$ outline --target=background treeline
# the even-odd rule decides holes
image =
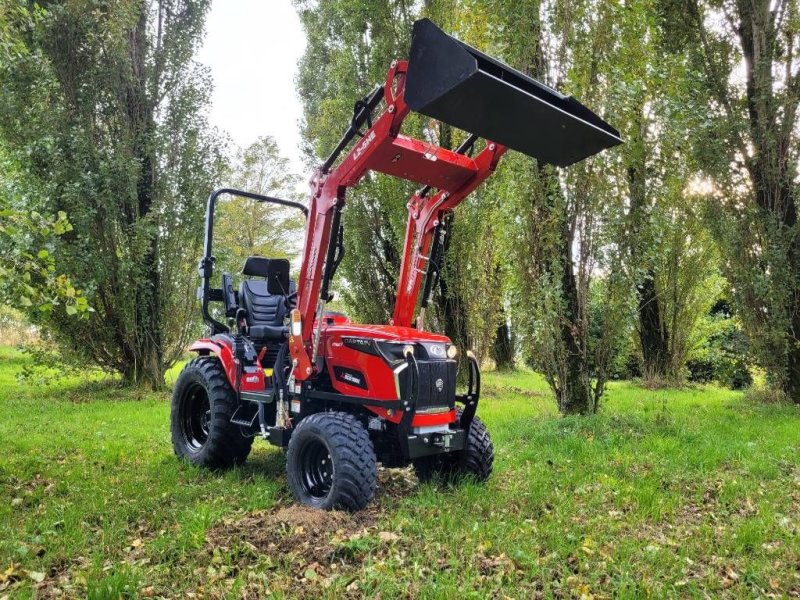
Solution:
[[[432,325],[503,369],[521,360],[545,373],[563,412],[594,411],[609,378],[639,375],[650,381],[715,380],[737,387],[751,383],[750,360],[764,368],[769,384],[800,402],[796,225],[797,106],[800,90],[796,53],[798,28],[796,1],[697,2],[692,0],[608,2],[592,1],[428,0],[415,12],[406,1],[341,1],[298,2],[309,41],[299,80],[306,118],[304,133],[313,158],[328,152],[351,111],[352,99],[381,79],[390,60],[407,52],[412,21],[424,14],[452,33],[552,87],[575,95],[621,130],[626,145],[563,171],[514,154],[504,159],[497,175],[448,218],[449,255],[435,302]],[[350,251],[343,266],[347,282],[342,295],[358,317],[382,322],[390,315],[410,185],[375,177],[349,198],[347,228]],[[455,147],[465,134],[419,118],[416,134],[436,126],[440,145]]]
[[[447,218],[447,259],[426,322],[501,369],[526,364],[544,373],[563,412],[592,412],[598,407],[608,379],[636,376],[652,382],[716,381],[736,387],[749,385],[757,367],[771,389],[800,403],[800,255],[795,194],[797,184],[800,20],[797,0],[631,0],[623,3],[597,0],[295,0],[308,40],[297,83],[304,110],[303,134],[310,168],[332,149],[352,115],[353,103],[384,77],[390,60],[407,56],[413,20],[427,15],[448,32],[563,92],[573,94],[620,130],[626,144],[565,170],[555,169],[511,152],[496,175]],[[198,329],[193,299],[205,194],[220,181],[232,181],[257,190],[288,193],[295,185],[270,139],[234,156],[204,118],[209,74],[191,58],[201,40],[207,0],[26,2],[5,0],[0,9],[0,207],[0,292],[7,303],[23,311],[68,357],[120,372],[129,382],[161,385],[164,373]],[[411,186],[401,181],[372,176],[348,195],[345,226],[346,253],[336,297],[355,319],[386,323],[391,314]],[[295,254],[298,222],[276,214],[288,233],[254,223],[264,214],[230,204],[231,227],[221,230],[220,260],[231,266],[250,252]],[[453,148],[466,134],[416,115],[407,121],[406,131]]]
[[[41,363],[55,361],[119,372],[126,383],[156,387],[163,385],[165,370],[182,356],[188,343],[201,332],[195,296],[205,205],[209,192],[224,182],[258,192],[294,193],[296,180],[273,140],[264,137],[240,152],[205,120],[212,82],[207,69],[192,59],[201,41],[210,0],[143,0],[26,2],[9,0],[0,3],[0,294],[7,305],[24,311],[42,334],[45,343],[34,350]],[[299,224],[282,213],[272,214],[264,207],[236,200],[221,204],[216,248],[221,268],[237,272],[244,256],[255,253],[282,254],[296,247],[283,241]],[[286,233],[273,226],[286,221]]]

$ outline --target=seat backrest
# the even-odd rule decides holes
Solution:
[[[239,298],[241,308],[245,310],[245,317],[248,327],[261,326],[282,326],[287,312],[286,297],[282,295],[269,294],[266,280],[246,279],[240,283]]]
[[[250,256],[245,261],[242,271],[243,275],[251,277],[262,277],[266,279],[268,292],[277,295],[287,295],[290,282],[289,274],[290,270],[290,265],[288,259],[272,259],[256,256]]]

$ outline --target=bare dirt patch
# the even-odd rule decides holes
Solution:
[[[511,394],[528,398],[545,398],[549,396],[549,393],[544,392],[507,384],[485,384],[483,387],[483,392],[487,395],[491,395],[493,400],[503,400],[502,395],[507,394]]]
[[[306,563],[325,565],[335,561],[344,562],[358,552],[359,547],[369,547],[368,540],[373,539],[377,543],[387,543],[388,532],[379,532],[377,524],[386,508],[399,498],[413,494],[418,484],[411,469],[380,469],[379,471],[379,482],[375,500],[365,510],[355,513],[316,510],[296,504],[224,519],[212,527],[206,534],[206,544],[204,549],[207,553],[236,551],[241,562],[250,562],[259,555],[290,557]]]
[[[226,518],[208,531],[206,549],[212,553],[215,549],[228,550],[235,546],[243,546],[259,554],[278,555],[294,555],[308,562],[329,562],[339,542],[355,535],[363,535],[375,523],[375,517],[371,512],[350,513],[335,511],[327,512],[297,505],[270,510],[252,513],[238,520]]]

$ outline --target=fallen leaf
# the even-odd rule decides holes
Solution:
[[[41,583],[45,578],[45,573],[41,572],[32,571],[28,571],[27,573],[29,577],[29,578],[38,583]]]
[[[137,538],[132,541],[131,546],[135,548],[141,547],[143,543],[141,539],[139,538]]]
[[[400,539],[398,535],[392,532],[381,531],[378,535],[381,541],[389,543]]]
[[[19,579],[18,572],[16,566],[12,563],[6,570],[0,573],[0,584],[10,580],[15,580]]]
[[[770,578],[768,581],[770,588],[778,592],[781,588],[780,583],[775,579]]]

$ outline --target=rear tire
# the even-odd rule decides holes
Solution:
[[[287,479],[293,494],[300,503],[323,510],[340,509],[354,511],[361,510],[373,499],[376,486],[377,474],[376,459],[372,443],[365,429],[353,415],[340,412],[316,413],[305,418],[297,425],[288,444],[287,461]]]
[[[421,483],[438,480],[447,483],[457,483],[467,478],[471,478],[480,483],[485,482],[492,473],[494,456],[493,447],[488,430],[481,420],[476,416],[473,420],[467,436],[464,449],[458,452],[432,455],[423,457],[412,461],[417,477]],[[462,418],[460,409],[457,414],[457,419]]]
[[[173,448],[178,457],[198,466],[214,469],[228,469],[245,461],[251,449],[253,438],[244,436],[240,427],[229,422],[237,406],[236,396],[228,381],[219,359],[212,357],[200,357],[188,362],[176,382],[171,403],[171,427]]]

